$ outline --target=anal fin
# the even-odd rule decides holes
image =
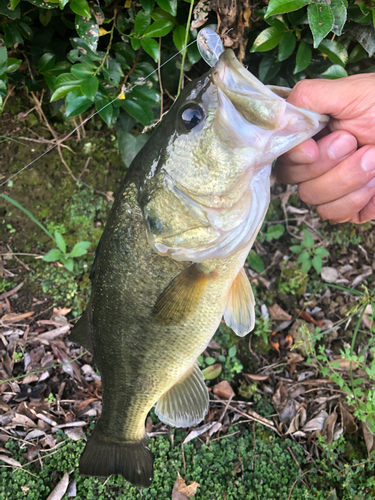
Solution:
[[[69,336],[69,340],[78,344],[82,346],[88,350],[93,354],[93,345],[91,335],[91,322],[90,317],[91,307],[90,302],[83,314],[79,320],[75,325],[72,330]]]
[[[180,323],[192,313],[196,310],[200,302],[208,280],[212,278],[215,272],[205,273],[201,268],[199,264],[195,263],[185,269],[174,278],[158,298],[153,309],[152,314],[157,322],[163,325],[171,325]]]
[[[203,420],[208,410],[209,400],[208,391],[204,381],[204,376],[196,363],[193,368],[186,373],[176,384],[159,399],[156,407],[155,412],[161,421],[174,427],[188,427],[196,425]]]
[[[232,285],[228,296],[224,314],[224,319],[226,323],[237,335],[241,337],[253,330],[255,323],[255,313],[254,306],[255,302],[253,292],[248,278],[245,272],[244,268],[242,268]]]

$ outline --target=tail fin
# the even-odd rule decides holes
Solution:
[[[136,486],[143,487],[149,487],[152,481],[153,475],[153,464],[154,458],[152,453],[146,445],[146,439],[135,442],[116,442],[108,439],[95,429],[86,446],[80,460],[79,469],[81,474],[106,477],[113,474],[121,474],[127,480]]]

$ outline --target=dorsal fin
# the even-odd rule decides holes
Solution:
[[[242,268],[233,283],[228,295],[227,301],[224,314],[224,319],[227,325],[239,336],[243,336],[253,330],[255,323],[255,312],[254,307],[255,301],[251,285],[245,272],[244,268]]]
[[[175,427],[188,427],[196,425],[203,420],[208,410],[209,398],[203,375],[196,363],[191,369],[186,372],[176,384],[159,399],[156,407],[155,412],[161,421]]]
[[[164,325],[168,325],[177,324],[181,322],[191,314],[198,306],[202,298],[208,280],[214,278],[215,272],[207,273],[203,272],[199,264],[195,263],[185,269],[175,277],[161,294],[158,299],[153,309],[152,314],[157,322]]]

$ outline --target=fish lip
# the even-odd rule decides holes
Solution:
[[[212,78],[215,85],[222,89],[229,88],[237,93],[245,95],[249,91],[254,92],[254,90],[270,96],[275,97],[274,93],[258,81],[238,60],[232,49],[226,49],[221,55],[219,61],[215,66],[212,74]]]

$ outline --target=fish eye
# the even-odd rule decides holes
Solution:
[[[203,120],[204,116],[204,112],[202,108],[198,105],[191,105],[184,109],[181,115],[181,121],[185,128],[189,130],[193,129],[196,126]]]

